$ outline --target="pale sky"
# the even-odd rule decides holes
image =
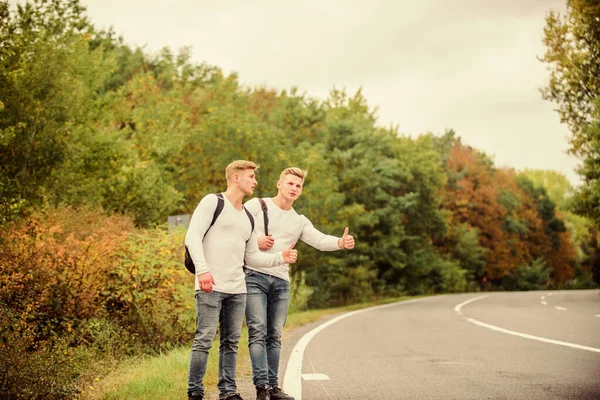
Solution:
[[[477,148],[492,156],[497,167],[553,169],[564,174],[574,185],[580,182],[574,170],[579,161],[568,154],[568,128],[561,124],[553,103],[542,100],[539,90],[548,80],[549,73],[537,57],[544,54],[542,40],[545,17],[552,8],[564,12],[566,0],[368,0],[307,0],[303,1],[267,0],[244,1],[166,0],[82,0],[93,23],[100,28],[111,27],[131,45],[145,45],[147,51],[154,52],[165,46],[175,50],[191,45],[194,61],[218,66],[227,73],[236,71],[242,84],[248,87],[263,86],[278,90],[297,88],[308,96],[325,99],[332,88],[345,88],[352,95],[360,86],[371,107],[378,107],[378,125],[398,124],[401,133],[414,135],[427,132],[441,134],[448,128],[453,128],[466,144]]]

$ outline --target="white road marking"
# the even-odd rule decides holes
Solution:
[[[545,301],[542,301],[541,304],[545,305],[549,304]]]
[[[315,381],[330,380],[330,378],[325,374],[314,373],[312,374],[302,374],[302,379],[304,380],[311,381]]]
[[[552,296],[552,292],[550,292],[546,295],[551,296]]]
[[[595,317],[599,317],[600,319],[600,314],[596,314]]]
[[[468,300],[455,306],[455,311],[468,321],[478,326],[503,333],[537,341],[553,344],[569,347],[577,349],[600,353],[600,349],[556,340],[536,336],[514,331],[509,330],[485,323],[466,316],[461,311],[462,307],[472,302],[488,297],[490,295],[485,295],[477,297]]]
[[[563,307],[557,306],[555,307],[555,308],[560,311],[565,311],[568,309]]]
[[[541,296],[541,299],[544,300],[545,298],[545,296]]]
[[[289,358],[285,372],[282,389],[297,400],[302,400],[302,367],[304,351],[314,336],[327,327],[345,318],[363,312],[388,307],[395,305],[412,303],[422,301],[429,298],[419,298],[410,300],[397,302],[354,311],[343,314],[324,323],[318,326],[304,335],[296,344],[293,349]]]

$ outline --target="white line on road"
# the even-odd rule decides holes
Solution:
[[[545,305],[549,304],[545,301],[542,301],[541,304]]]
[[[541,300],[544,300],[545,298],[545,296],[541,296]]]
[[[293,349],[289,358],[285,372],[282,389],[297,400],[302,400],[302,367],[304,351],[314,336],[327,327],[343,319],[361,312],[369,311],[395,305],[412,303],[425,300],[428,298],[420,298],[367,308],[343,314],[324,323],[318,326],[304,335],[296,344]]]
[[[460,315],[470,322],[481,327],[507,334],[513,335],[532,340],[535,340],[547,343],[565,346],[577,349],[600,353],[600,349],[556,340],[536,336],[514,331],[509,330],[485,323],[466,316],[461,311],[462,307],[472,302],[488,297],[488,295],[481,296],[470,299],[455,306],[455,311]]]
[[[599,317],[600,319],[600,314],[596,314],[595,317]]]
[[[330,380],[330,378],[325,374],[314,373],[312,374],[302,374],[302,378],[305,380],[310,381],[315,381]]]
[[[555,307],[555,308],[560,311],[565,311],[568,309],[563,307],[557,306]]]

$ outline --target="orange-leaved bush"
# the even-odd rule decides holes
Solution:
[[[29,324],[34,325],[39,336],[69,332],[76,328],[81,322],[102,315],[101,291],[107,284],[107,279],[125,239],[134,228],[130,219],[122,216],[107,216],[99,212],[85,209],[61,208],[44,212],[36,212],[26,220],[15,221],[2,226],[0,236],[0,304],[7,306]]]

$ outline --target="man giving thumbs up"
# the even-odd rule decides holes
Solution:
[[[245,267],[247,292],[246,315],[249,337],[249,347],[253,373],[253,381],[257,391],[257,400],[295,400],[279,387],[278,374],[282,332],[287,317],[290,300],[289,265],[284,264],[269,268],[263,268],[250,263]],[[245,206],[255,218],[258,247],[262,251],[268,253],[282,252],[284,257],[289,256],[296,260],[293,248],[298,239],[322,251],[330,251],[354,248],[354,240],[346,226],[341,238],[324,234],[315,228],[305,216],[297,214],[293,207],[293,202],[300,197],[307,172],[299,168],[287,168],[281,174],[277,183],[278,193],[274,198],[265,198],[262,207],[259,199],[255,198],[246,202]],[[267,217],[262,213],[265,206],[268,211]]]

